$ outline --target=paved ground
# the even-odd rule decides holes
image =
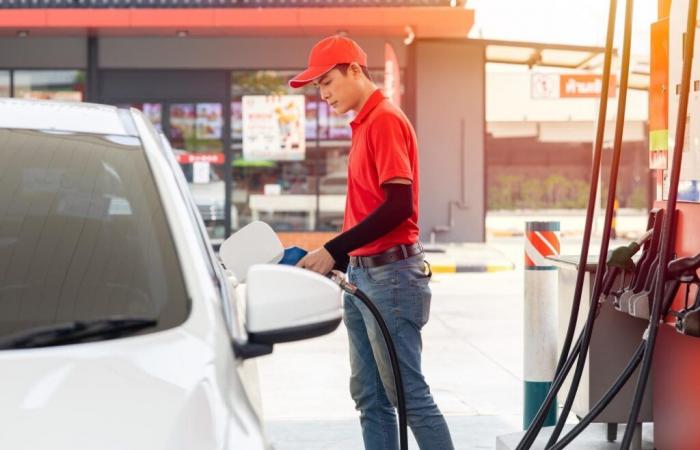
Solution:
[[[436,274],[431,285],[434,293],[430,320],[424,331],[424,371],[437,401],[446,416],[458,449],[493,449],[496,445],[496,436],[520,431],[522,422],[522,356],[523,237],[492,239],[482,250],[487,253],[494,252],[514,263],[516,270],[491,273]],[[342,326],[333,334],[314,340],[277,346],[273,354],[259,360],[264,410],[269,434],[277,450],[306,450],[321,449],[354,450],[362,448],[358,418],[347,389],[349,369],[345,331]],[[563,239],[562,254],[577,254],[580,249],[577,239]]]

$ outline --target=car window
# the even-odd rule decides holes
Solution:
[[[140,332],[146,333],[174,327],[187,319],[190,306],[181,269],[163,208],[139,139],[131,137],[0,129],[0,279],[0,337],[35,327],[78,320],[92,320],[115,316],[156,318],[158,325]]]

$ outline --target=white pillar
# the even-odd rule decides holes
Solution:
[[[559,236],[560,226],[559,222],[526,222],[525,254],[524,297],[524,402],[523,428],[527,428],[537,413],[551,386],[556,368],[557,346],[557,311],[558,277],[555,265],[547,256],[558,256],[560,252],[560,243]],[[546,417],[545,426],[556,425],[556,399]]]

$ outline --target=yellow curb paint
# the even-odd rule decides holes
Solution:
[[[456,273],[456,265],[454,264],[448,264],[444,265],[436,264],[431,264],[431,268],[434,273]]]
[[[510,264],[511,265],[487,265],[486,270],[488,272],[492,272],[509,271],[514,270],[514,265]]]
[[[521,231],[499,230],[490,230],[489,229],[488,234],[495,237],[507,237],[520,236],[525,234]]]

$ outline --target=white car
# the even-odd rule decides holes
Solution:
[[[116,449],[261,450],[269,447],[263,432],[254,357],[271,352],[273,343],[316,336],[332,331],[340,321],[340,294],[333,282],[310,272],[287,266],[254,265],[248,273],[246,305],[236,295],[238,280],[224,268],[212,250],[203,223],[170,149],[139,111],[92,104],[2,99],[0,103],[0,367],[0,448],[18,450]]]

